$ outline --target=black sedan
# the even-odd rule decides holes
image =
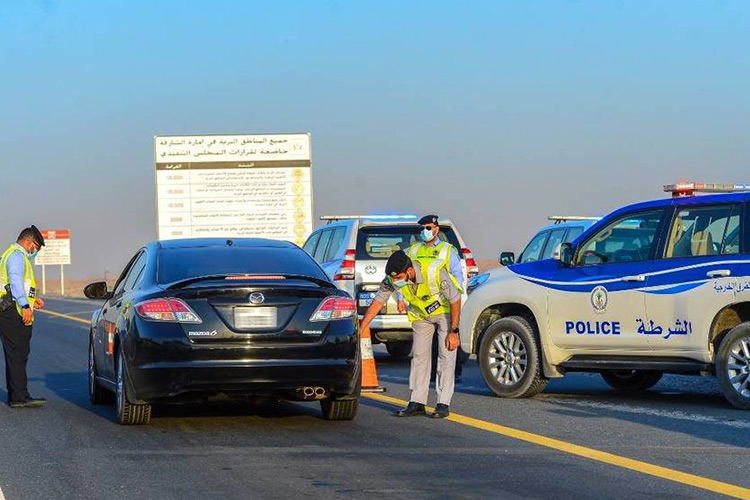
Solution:
[[[360,357],[355,303],[348,294],[336,288],[314,260],[292,243],[260,239],[192,239],[152,242],[133,255],[111,292],[104,281],[90,284],[84,289],[87,298],[104,300],[103,306],[93,314],[89,347],[89,398],[95,404],[110,402],[114,396],[118,423],[126,425],[149,423],[153,403],[267,397],[303,401],[319,400],[324,418],[331,420],[352,420],[357,413],[360,389]]]

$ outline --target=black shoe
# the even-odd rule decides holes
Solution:
[[[34,398],[30,397],[21,401],[9,402],[8,405],[12,408],[27,408],[40,407],[46,404],[46,399],[42,398]]]
[[[414,416],[425,415],[426,413],[424,404],[417,403],[413,402],[409,402],[407,407],[392,414],[397,417],[409,417]]]
[[[431,414],[431,418],[440,419],[448,417],[450,415],[449,406],[444,404],[437,404],[435,411]]]

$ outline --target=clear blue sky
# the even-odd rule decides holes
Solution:
[[[89,277],[115,272],[142,243],[156,237],[152,136],[162,134],[310,131],[313,137],[315,214],[377,212],[436,213],[454,218],[478,257],[494,258],[500,249],[518,249],[551,213],[601,214],[626,203],[663,196],[660,185],[679,179],[749,183],[750,171],[750,2],[536,1],[416,2],[366,1],[211,1],[3,0],[0,4],[0,165],[2,179],[0,241],[9,241],[30,221],[47,228],[70,227],[74,236],[72,276]]]

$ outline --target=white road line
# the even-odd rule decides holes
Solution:
[[[677,410],[669,410],[638,406],[626,405],[606,402],[560,398],[551,396],[541,398],[540,400],[551,403],[556,403],[564,405],[576,406],[599,410],[611,411],[668,418],[687,421],[704,423],[742,429],[750,429],[750,421],[744,420],[729,420],[696,413],[690,413]]]

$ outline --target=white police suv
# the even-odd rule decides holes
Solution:
[[[727,400],[740,409],[750,409],[750,232],[746,229],[750,215],[750,185],[684,184],[664,186],[673,198],[630,205],[609,214],[570,243],[562,243],[552,259],[509,265],[474,277],[469,285],[470,294],[461,314],[461,346],[466,352],[476,353],[486,384],[501,397],[531,397],[544,389],[548,380],[572,371],[598,372],[614,389],[643,390],[655,385],[664,373],[716,375]],[[722,193],[696,197],[695,192]]]

